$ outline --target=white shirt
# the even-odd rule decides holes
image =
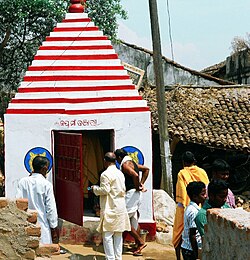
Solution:
[[[191,201],[189,205],[187,207],[184,214],[184,229],[182,235],[182,242],[181,247],[185,249],[193,251],[190,241],[189,234],[189,229],[192,228],[197,228],[195,221],[195,218],[200,208],[195,202]],[[199,233],[197,229],[196,231],[196,239],[198,246],[198,248],[201,248],[201,243],[202,243],[200,234]]]
[[[41,238],[40,242],[43,244],[52,244],[51,232],[50,228],[55,228],[58,224],[58,218],[56,204],[52,184],[47,180],[45,178],[42,174],[38,173],[33,173],[31,176],[22,178],[18,184],[16,198],[28,198],[28,208],[34,210],[38,211],[38,222],[41,227]]]

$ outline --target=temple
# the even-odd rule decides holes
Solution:
[[[152,199],[152,161],[151,118],[149,108],[145,100],[141,98],[108,39],[90,19],[79,1],[73,0],[64,20],[58,24],[42,44],[27,71],[15,96],[10,103],[5,116],[5,148],[6,196],[14,199],[17,181],[32,172],[32,159],[38,154],[47,156],[51,162],[48,178],[54,186],[59,217],[76,224],[82,225],[85,217],[91,211],[92,203],[92,198],[87,189],[89,185],[98,183],[100,173],[103,169],[103,154],[108,151],[113,151],[118,148],[125,148],[136,162],[147,165],[151,170],[145,185],[148,191],[143,194],[140,212],[140,223],[154,226]]]

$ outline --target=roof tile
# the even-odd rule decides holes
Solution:
[[[169,135],[171,139],[176,136],[184,142],[194,142],[223,149],[250,150],[250,86],[241,85],[239,86],[222,86],[206,87],[178,86],[173,90],[166,92],[166,100]],[[158,124],[157,105],[155,88],[146,87],[142,95],[148,102],[152,115],[152,125],[154,131],[158,131]]]

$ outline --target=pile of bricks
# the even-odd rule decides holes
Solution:
[[[4,198],[0,198],[0,259],[34,259],[38,256],[45,257],[51,256],[53,254],[59,254],[60,249],[58,244],[44,245],[39,244],[41,233],[41,229],[37,222],[37,212],[33,210],[28,209],[28,199],[18,199],[14,201],[8,199]]]

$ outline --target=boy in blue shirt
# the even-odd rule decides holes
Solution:
[[[197,215],[200,209],[199,204],[203,204],[206,198],[206,187],[204,183],[199,181],[199,182],[194,181],[189,183],[186,188],[187,192],[188,195],[190,199],[190,203],[187,207],[184,214],[184,230],[182,234],[182,242],[181,247],[182,253],[184,260],[196,260],[198,257],[198,248],[201,248],[201,237],[199,233],[198,232],[195,222],[196,215]]]
[[[228,183],[220,179],[216,180],[216,179],[210,182],[208,186],[208,199],[207,199],[197,215],[195,221],[198,230],[201,236],[203,237],[205,232],[204,231],[204,227],[207,223],[207,219],[206,212],[207,214],[207,209],[216,208],[230,208],[228,204],[226,202],[228,194],[228,187],[229,187]]]

